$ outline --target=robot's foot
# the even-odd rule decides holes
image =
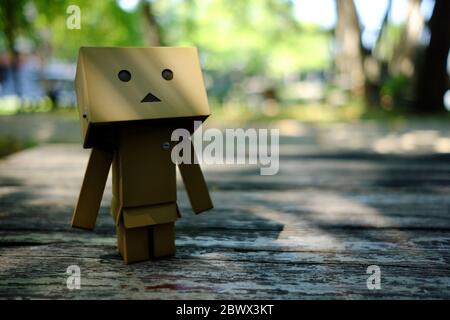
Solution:
[[[174,223],[166,223],[147,227],[131,228],[127,229],[122,226],[117,227],[118,245],[119,252],[123,258],[125,263],[129,264],[137,262],[144,261],[154,258],[161,258],[175,255],[175,228]]]

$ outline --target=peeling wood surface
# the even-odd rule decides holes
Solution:
[[[177,256],[171,259],[154,261],[125,266],[117,253],[113,223],[109,214],[110,182],[107,187],[95,231],[91,232],[71,229],[69,225],[72,211],[77,197],[88,155],[79,145],[59,144],[46,145],[18,153],[0,162],[0,298],[59,298],[216,299],[311,299],[450,298],[450,155],[420,156],[380,155],[361,152],[326,151],[314,148],[304,148],[293,141],[281,145],[280,173],[276,176],[259,176],[259,169],[251,166],[203,166],[215,206],[213,211],[197,216],[192,213],[180,180],[178,196],[183,218],[177,222]],[[81,290],[68,290],[66,286],[66,268],[77,264],[81,269]],[[381,290],[368,290],[366,269],[370,264],[381,267]]]

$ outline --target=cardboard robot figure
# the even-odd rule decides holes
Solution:
[[[170,137],[175,128],[184,128],[193,133],[195,120],[205,121],[210,112],[196,48],[155,47],[151,48],[115,48],[81,47],[79,54],[76,75],[76,94],[83,138],[83,147],[92,149],[79,197],[72,219],[72,226],[90,230],[94,228],[110,167],[112,171],[113,194],[111,208],[117,232],[118,249],[126,264],[175,254],[175,222],[180,216],[176,201],[176,166],[171,159],[171,150],[175,144]],[[195,214],[213,208],[206,184],[199,165],[193,160],[189,163],[183,163],[178,166]],[[191,155],[195,156],[191,144]]]

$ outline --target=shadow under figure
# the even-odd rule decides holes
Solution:
[[[72,219],[72,227],[93,230],[95,224],[109,171],[112,164],[113,182],[113,193],[111,211],[117,229],[118,249],[125,262],[130,263],[175,255],[175,222],[180,216],[176,200],[176,167],[170,156],[175,143],[171,141],[172,132],[178,128],[187,129],[192,134],[194,130],[194,120],[204,121],[210,113],[196,48],[159,47],[151,48],[113,48],[81,47],[79,54],[76,77],[76,90],[84,147],[92,149],[79,197]],[[191,162],[178,164],[194,213],[200,213],[213,207],[205,181],[191,144]]]

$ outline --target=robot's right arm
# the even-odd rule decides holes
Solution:
[[[113,158],[113,152],[93,148],[89,160],[82,185],[77,204],[74,211],[72,219],[72,227],[86,229],[90,230],[94,229],[101,201],[108,176],[109,171]]]

